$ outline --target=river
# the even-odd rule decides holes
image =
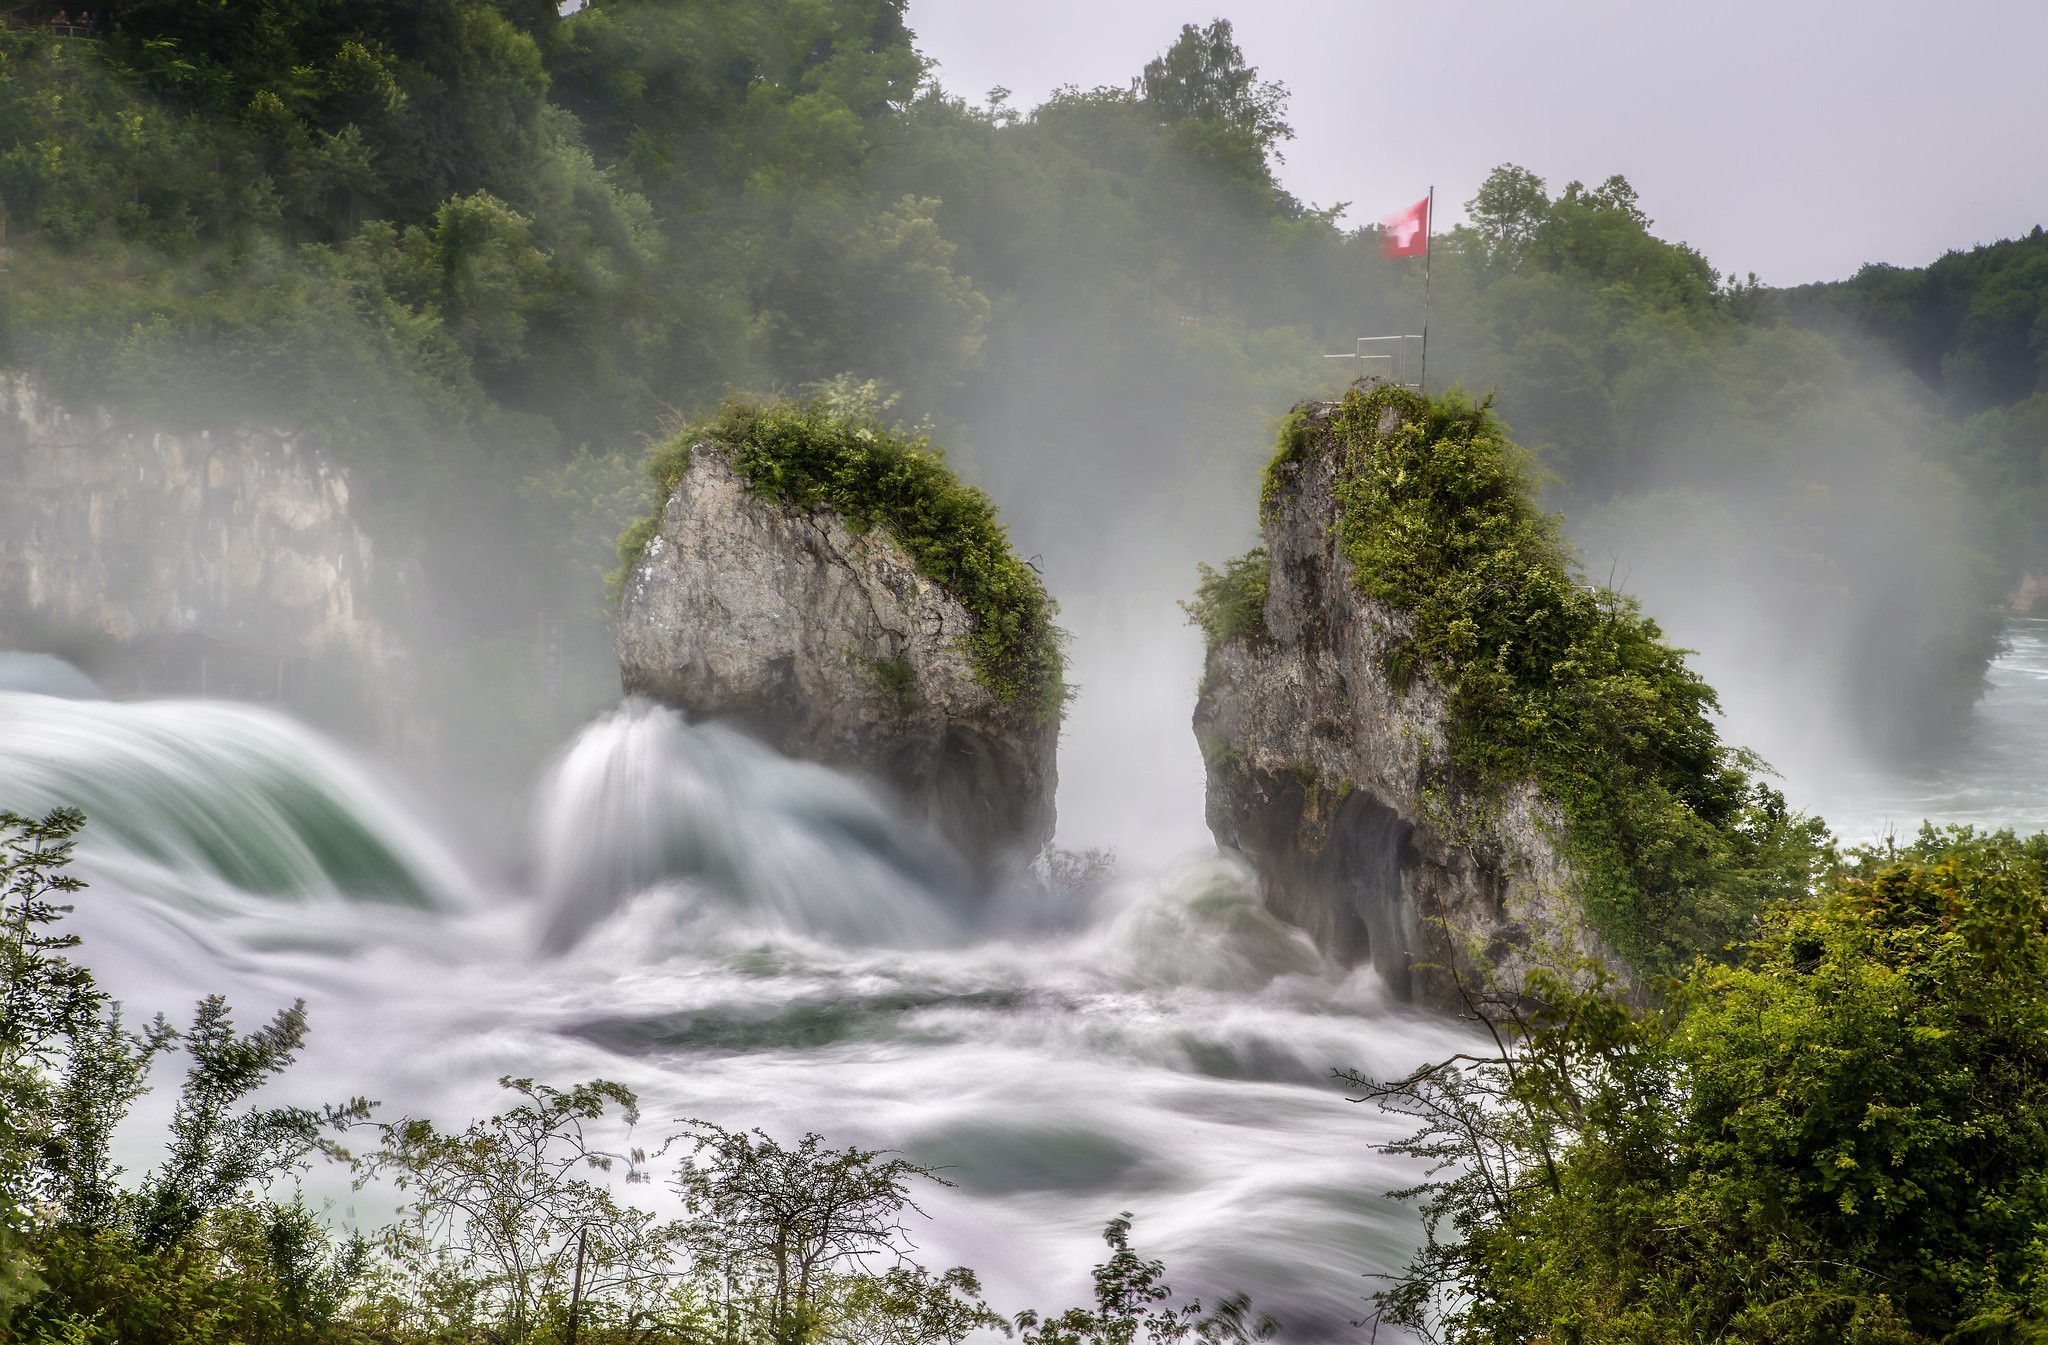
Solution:
[[[1259,910],[1247,872],[1209,850],[1152,856],[1101,887],[964,912],[936,880],[919,838],[852,782],[646,705],[624,705],[587,726],[533,791],[532,854],[505,866],[471,864],[406,783],[269,710],[223,703],[94,701],[65,670],[21,659],[0,663],[0,690],[0,805],[23,811],[76,802],[93,819],[79,865],[92,884],[75,919],[102,979],[140,1016],[229,993],[245,1027],[303,995],[314,1029],[303,1063],[275,1089],[280,1099],[311,1102],[364,1093],[397,1113],[457,1123],[500,1107],[499,1075],[621,1080],[643,1096],[643,1143],[687,1116],[898,1150],[947,1170],[916,1232],[924,1264],[976,1266],[1000,1311],[1082,1302],[1105,1220],[1132,1210],[1139,1250],[1166,1259],[1175,1284],[1208,1293],[1243,1288],[1303,1341],[1349,1334],[1377,1274],[1398,1268],[1419,1232],[1411,1211],[1384,1194],[1417,1174],[1374,1148],[1403,1128],[1332,1085],[1335,1066],[1388,1074],[1461,1048],[1460,1026],[1391,1003],[1370,974],[1339,969]],[[1967,740],[1924,766],[1785,780],[1788,792],[1853,840],[1912,830],[1921,817],[2034,830],[2048,823],[2048,621],[2015,621]],[[1062,801],[1090,841],[1116,809],[1157,814],[1138,773],[1115,786],[1084,782]],[[374,1223],[389,1199],[316,1171],[309,1188],[342,1218]],[[169,1106],[162,1089],[137,1117],[143,1131]],[[1158,786],[1185,814],[1188,781]],[[1183,702],[1156,714],[1185,736]],[[482,870],[531,872],[521,884],[479,877]]]

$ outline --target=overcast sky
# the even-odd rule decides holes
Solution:
[[[1126,84],[1186,23],[1229,17],[1252,64],[1290,86],[1296,139],[1285,147],[1284,184],[1313,205],[1353,201],[1352,220],[1375,220],[1437,186],[1440,221],[1448,223],[1493,165],[1517,162],[1559,186],[1625,174],[1663,235],[1696,245],[1724,272],[1756,272],[1775,285],[1844,277],[1869,260],[1921,266],[1944,251],[2021,233],[2048,220],[2048,9],[2041,0],[1960,0],[1910,5],[1891,0],[1726,0],[1716,5],[1647,0],[911,0],[910,21],[948,88],[977,102],[1000,84],[1025,108],[1059,85]]]

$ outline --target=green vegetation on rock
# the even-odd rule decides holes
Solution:
[[[1662,973],[1742,937],[1763,903],[1803,891],[1823,833],[1819,823],[1789,814],[1781,795],[1755,778],[1756,761],[1722,744],[1711,718],[1716,695],[1628,597],[1587,585],[1573,563],[1554,519],[1536,505],[1529,464],[1488,408],[1456,394],[1433,398],[1383,385],[1369,392],[1354,389],[1334,408],[1325,440],[1283,429],[1279,460],[1322,451],[1337,456],[1338,537],[1363,592],[1413,616],[1413,629],[1389,671],[1398,684],[1421,672],[1449,694],[1449,755],[1458,786],[1483,799],[1532,780],[1563,813],[1562,849],[1576,876],[1579,898],[1592,927],[1641,970]]]
[[[1265,633],[1264,610],[1269,584],[1269,561],[1265,548],[1258,548],[1227,561],[1220,571],[1204,563],[1198,565],[1199,581],[1194,598],[1181,604],[1191,623],[1199,627],[1210,645],[1233,639],[1262,637]]]
[[[831,509],[857,533],[878,527],[910,556],[918,571],[960,602],[974,619],[964,649],[978,681],[1001,700],[1029,702],[1044,717],[1056,716],[1065,702],[1063,633],[1053,621],[1057,609],[1036,572],[1014,553],[989,495],[958,480],[925,433],[892,429],[873,411],[825,395],[801,401],[728,399],[708,421],[681,430],[655,449],[647,466],[658,490],[654,513],[630,526],[620,539],[621,583],[631,576],[659,525],[660,512],[701,447],[720,452],[756,495],[807,510]]]
[[[2040,1341],[2048,1329],[2048,877],[2048,837],[1926,829],[1912,845],[1855,851],[1828,876],[1821,899],[1773,906],[1736,964],[1693,963],[1661,1006],[1647,1008],[1551,974],[1485,997],[1503,1050],[1491,1059],[1441,1062],[1391,1084],[1352,1079],[1423,1129],[1392,1149],[1443,1165],[1418,1189],[1430,1240],[1404,1280],[1378,1298],[1385,1318],[1453,1345],[1559,1340],[1675,1345],[1697,1342],[1844,1342],[1849,1345]]]

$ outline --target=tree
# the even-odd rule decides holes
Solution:
[[[0,1011],[0,1113],[0,1188],[16,1206],[29,1199],[28,1164],[39,1145],[50,1102],[50,1080],[67,1034],[95,1020],[106,1001],[88,971],[63,955],[80,942],[77,935],[52,932],[69,908],[55,899],[83,890],[83,881],[66,872],[85,819],[76,809],[58,809],[37,820],[10,812],[0,813]]]
[[[278,1013],[268,1025],[246,1036],[236,1033],[225,997],[211,996],[200,1002],[191,1029],[171,1035],[159,1019],[151,1041],[181,1040],[192,1060],[172,1120],[169,1156],[142,1182],[133,1224],[144,1249],[161,1250],[185,1236],[211,1211],[223,1207],[252,1184],[266,1183],[294,1169],[312,1152],[346,1160],[347,1156],[325,1133],[368,1119],[372,1105],[364,1098],[316,1109],[297,1107],[252,1108],[233,1115],[235,1105],[290,1066],[304,1043],[307,1024],[303,1000]]]
[[[1020,1313],[1017,1319],[1023,1345],[1136,1345],[1141,1339],[1149,1345],[1172,1345],[1192,1337],[1209,1345],[1244,1345],[1269,1339],[1279,1332],[1279,1324],[1268,1315],[1252,1319],[1249,1299],[1241,1294],[1227,1296],[1213,1313],[1204,1314],[1199,1299],[1175,1306],[1162,1261],[1143,1259],[1130,1245],[1131,1214],[1127,1211],[1106,1224],[1103,1236],[1111,1251],[1109,1259],[1095,1267],[1093,1275],[1096,1298],[1095,1308],[1076,1307],[1044,1320],[1035,1312]]]
[[[932,1168],[857,1147],[829,1150],[816,1132],[787,1148],[762,1131],[738,1131],[696,1120],[685,1135],[693,1148],[673,1178],[691,1219],[683,1236],[701,1278],[721,1291],[726,1335],[794,1345],[816,1338],[832,1319],[831,1298],[836,1285],[879,1257],[903,1265],[911,1249],[904,1211],[922,1212],[909,1195],[913,1180],[946,1181]],[[922,1285],[901,1280],[894,1293],[917,1315],[930,1303]],[[978,1286],[957,1281],[953,1287],[978,1294]]]
[[[976,1330],[994,1330],[1007,1337],[1012,1334],[1010,1323],[985,1305],[979,1278],[967,1267],[955,1267],[937,1276],[912,1263],[889,1267],[879,1275],[863,1274],[846,1281],[835,1296],[829,1338],[845,1345],[957,1345]]]
[[[1519,262],[1545,220],[1551,205],[1543,180],[1530,171],[1511,164],[1502,165],[1489,175],[1465,209],[1489,262],[1511,265]]]
[[[308,1317],[332,1307],[357,1268],[347,1255],[329,1257],[330,1241],[299,1212],[251,1198],[253,1190],[290,1173],[316,1150],[343,1157],[326,1132],[362,1119],[370,1106],[362,1100],[323,1108],[235,1108],[254,1090],[289,1066],[305,1036],[303,1004],[281,1012],[269,1026],[245,1037],[235,1032],[223,998],[202,1000],[189,1033],[179,1033],[160,1016],[138,1034],[124,1026],[121,1009],[68,954],[79,938],[53,929],[69,909],[54,899],[83,890],[84,882],[66,871],[86,819],[75,810],[58,809],[38,820],[0,812],[0,1189],[0,1325],[22,1312],[27,1339],[101,1339],[132,1339],[201,1312],[194,1304],[218,1300],[224,1280],[253,1275]],[[129,1189],[113,1159],[113,1135],[146,1089],[150,1062],[181,1041],[191,1056],[164,1160]],[[238,1323],[262,1322],[257,1339],[278,1324],[260,1294]]]
[[[89,973],[63,955],[78,943],[78,936],[51,932],[68,909],[55,899],[83,889],[82,881],[65,872],[85,818],[75,809],[56,809],[39,819],[0,811],[0,1003],[0,1328],[5,1326],[14,1309],[44,1288],[25,1243],[30,1227],[30,1206],[37,1193],[39,1158],[53,1137],[54,1103],[50,1074],[66,1034],[91,1029],[99,1020],[104,1002]]]
[[[1261,80],[1235,42],[1231,21],[1219,18],[1204,28],[1185,24],[1173,46],[1146,65],[1138,83],[1145,101],[1171,118],[1219,123],[1246,134],[1265,152],[1275,155],[1277,142],[1293,138],[1294,132],[1284,120],[1289,94],[1283,83]]]
[[[496,1321],[510,1341],[525,1342],[550,1321],[575,1308],[629,1318],[650,1316],[662,1299],[675,1232],[649,1212],[622,1203],[592,1176],[620,1168],[627,1183],[642,1181],[643,1150],[599,1148],[589,1129],[614,1106],[628,1128],[638,1121],[637,1101],[630,1089],[601,1079],[562,1090],[532,1080],[506,1077],[499,1085],[525,1100],[511,1109],[451,1134],[420,1118],[378,1125],[381,1145],[368,1159],[365,1177],[386,1176],[409,1197],[406,1223],[390,1231],[386,1246],[408,1273],[412,1312],[424,1307],[442,1319]]]

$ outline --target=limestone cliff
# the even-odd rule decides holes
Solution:
[[[736,470],[728,450],[707,440],[689,445],[688,465],[675,479],[652,537],[624,580],[618,648],[624,687],[703,717],[735,719],[784,753],[861,773],[888,786],[947,837],[990,882],[1007,861],[1036,854],[1053,831],[1058,720],[1026,697],[1001,697],[984,684],[965,648],[976,619],[957,597],[927,575],[881,526],[856,531],[839,511],[761,497]]]
[[[1570,945],[1597,955],[1605,951],[1585,931],[1556,842],[1559,818],[1529,783],[1483,805],[1457,790],[1448,758],[1449,728],[1446,690],[1424,672],[1396,687],[1388,658],[1409,635],[1410,616],[1361,592],[1341,545],[1336,494],[1343,454],[1324,450],[1275,466],[1263,525],[1268,562],[1262,619],[1252,631],[1211,644],[1193,724],[1207,767],[1207,821],[1219,844],[1242,852],[1258,872],[1264,901],[1274,914],[1309,931],[1326,952],[1352,963],[1370,962],[1399,995],[1447,1005],[1456,998],[1448,967],[1468,967],[1467,946],[1483,949],[1507,983],[1517,983],[1530,947]],[[1309,404],[1301,432],[1312,439],[1326,435],[1334,404]]]
[[[0,376],[0,645],[63,654],[117,693],[216,695],[284,702],[387,748],[404,749],[416,732],[402,706],[406,659],[393,633],[364,610],[376,563],[370,540],[350,515],[347,477],[291,433],[245,426],[180,434],[103,409],[52,405],[32,376]]]

